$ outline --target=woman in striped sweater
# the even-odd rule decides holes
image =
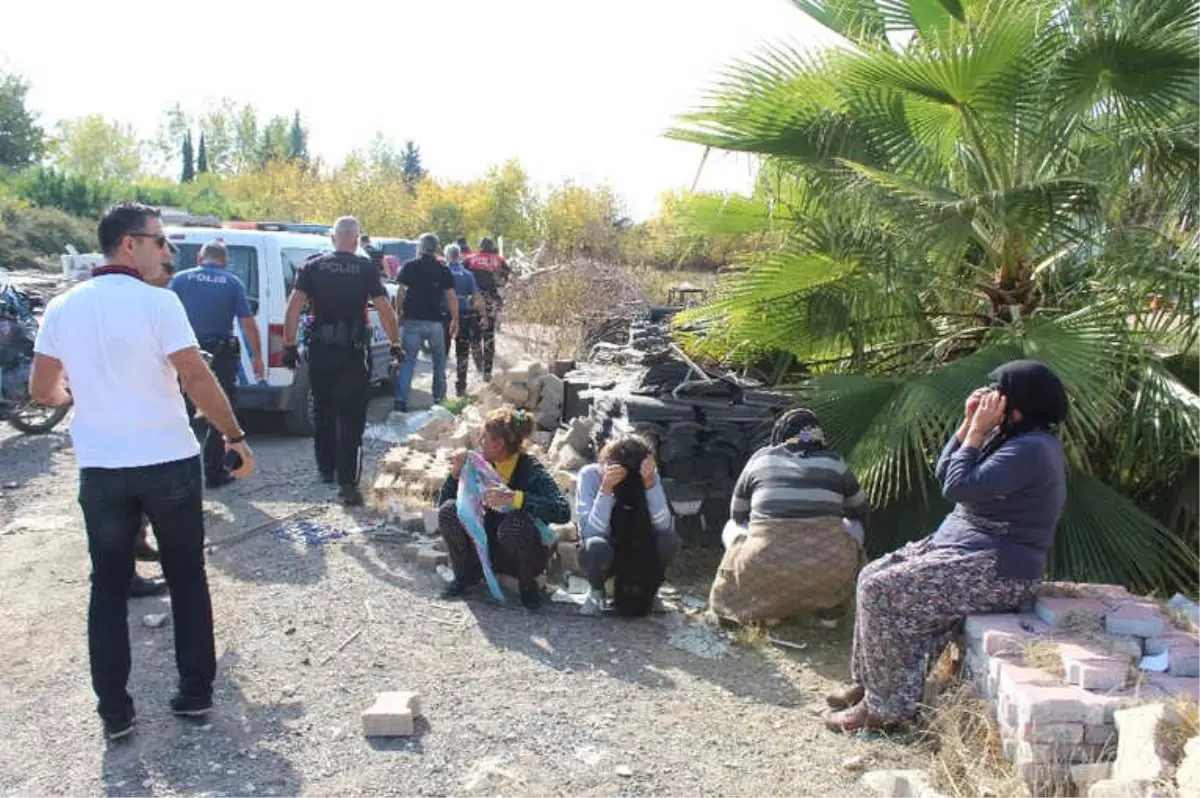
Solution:
[[[843,520],[861,521],[867,514],[867,501],[855,477],[840,455],[825,448],[824,434],[815,415],[807,409],[795,409],[784,414],[775,424],[770,444],[752,455],[735,486],[731,503],[731,520],[740,528],[740,534],[725,537],[728,546],[710,593],[710,609],[717,617],[741,623],[777,620],[799,614],[831,609],[845,603],[852,594],[861,554],[860,542],[844,527]]]

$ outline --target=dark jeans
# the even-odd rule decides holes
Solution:
[[[493,367],[495,347],[495,336],[496,314],[489,312],[487,326],[478,329],[482,363],[477,362],[477,368],[481,369],[483,378],[487,381],[491,379]]]
[[[195,419],[196,409],[189,398],[185,396],[189,418],[203,445],[203,464],[205,477],[211,479],[226,476],[226,470],[223,463],[225,448],[223,436],[207,419],[199,422]],[[240,356],[232,352],[222,352],[213,356],[211,369],[229,400],[231,407],[236,405],[237,387],[237,370]],[[211,351],[202,341],[201,348]]]
[[[470,360],[474,360],[477,370],[483,373],[483,356],[481,346],[479,319],[477,314],[460,314],[458,334],[454,339],[456,366],[456,381],[455,385],[456,395],[460,397],[466,393]],[[448,316],[443,322],[445,330],[446,351],[450,352],[450,320]]]
[[[131,666],[127,598],[134,567],[134,547],[145,515],[151,522],[158,543],[161,565],[170,593],[180,693],[210,699],[216,666],[211,603],[205,568],[201,465],[199,457],[151,466],[113,469],[83,468],[80,472],[79,502],[83,511],[92,567],[88,631],[92,685],[98,699],[97,711],[104,717],[121,718],[133,713],[133,702],[126,689]]]
[[[308,368],[313,402],[315,454],[319,472],[335,475],[338,485],[357,486],[360,476],[362,439],[365,427],[369,392],[369,377],[366,355],[363,349],[315,344],[310,347]]]
[[[531,516],[523,510],[505,513],[494,536],[489,534],[489,551],[493,572],[516,577],[522,590],[536,588],[536,579],[547,567],[549,550],[542,542],[540,533]],[[474,583],[483,577],[479,558],[470,534],[462,524],[457,515],[455,501],[444,502],[439,509],[439,532],[445,542],[449,559],[456,578],[465,583]]]
[[[580,566],[584,571],[590,585],[594,589],[603,591],[608,577],[612,571],[614,556],[614,549],[610,540],[603,537],[590,537],[579,544],[578,554]],[[654,532],[656,545],[664,568],[669,567],[677,555],[680,545],[680,537],[674,529]]]

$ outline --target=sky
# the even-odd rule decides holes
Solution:
[[[19,73],[33,84],[27,101],[48,130],[59,120],[94,113],[132,124],[143,137],[153,138],[168,106],[180,101],[186,111],[198,114],[224,97],[256,106],[262,118],[299,110],[309,130],[309,150],[334,164],[381,133],[399,148],[406,138],[418,143],[425,167],[437,178],[469,181],[491,166],[517,157],[536,183],[545,185],[567,179],[613,187],[635,219],[654,215],[661,191],[693,185],[703,149],[662,137],[676,116],[695,107],[722,67],[770,42],[784,41],[807,49],[829,46],[835,38],[785,0],[492,0],[444,0],[314,3],[255,0],[120,5],[46,0],[33,3],[6,3],[0,33],[0,69]],[[754,175],[747,157],[713,153],[700,174],[701,190],[748,190]]]

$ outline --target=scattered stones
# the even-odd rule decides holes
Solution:
[[[418,693],[403,691],[391,691],[377,694],[375,703],[362,713],[363,732],[366,737],[380,736],[384,737],[403,736],[412,736],[414,729],[414,718],[422,714]]]
[[[928,777],[920,770],[877,770],[865,773],[860,777],[860,782],[882,798],[942,798],[941,794],[934,789]]]
[[[730,650],[729,644],[719,632],[705,625],[688,624],[680,628],[670,635],[667,640],[668,645],[687,652],[703,659],[720,659],[726,656]]]
[[[625,765],[620,765],[616,767],[614,772],[619,776],[623,778],[629,778],[633,776],[633,772],[631,768]]]
[[[849,771],[856,771],[864,769],[866,762],[866,757],[859,755],[848,757],[842,761],[842,769]]]
[[[1169,775],[1172,764],[1163,757],[1160,735],[1160,723],[1178,723],[1178,714],[1165,704],[1157,703],[1117,710],[1114,715],[1118,736],[1117,754],[1112,774],[1114,780],[1128,782],[1152,782]]]
[[[294,697],[298,690],[298,686],[294,685],[287,685],[282,688],[281,692],[284,697],[289,698]]]
[[[149,628],[159,628],[166,624],[170,618],[170,613],[152,613],[144,615],[142,619],[143,625]]]
[[[590,766],[596,766],[603,758],[605,753],[593,746],[585,745],[576,748],[574,754],[575,757]]]

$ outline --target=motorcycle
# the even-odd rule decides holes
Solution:
[[[5,420],[18,431],[27,434],[43,434],[50,431],[64,419],[69,411],[69,407],[46,407],[33,402],[29,396],[29,382],[34,352],[34,344],[39,327],[34,311],[44,304],[41,299],[21,291],[13,285],[6,270],[0,267],[0,420]]]

